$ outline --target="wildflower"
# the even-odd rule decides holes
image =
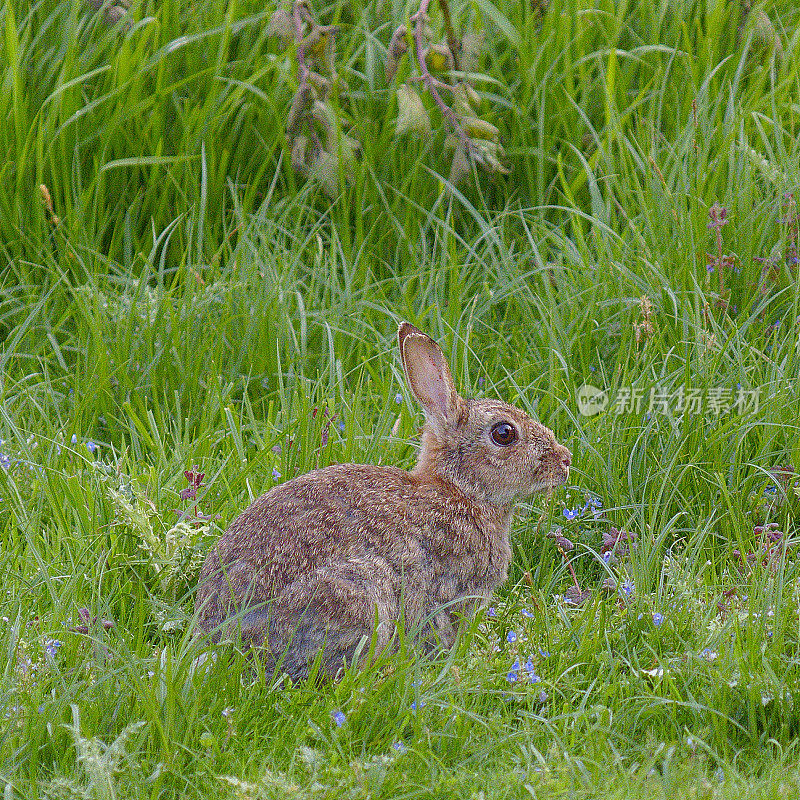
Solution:
[[[71,437],[71,442],[73,445],[77,444],[77,436],[74,432]]]
[[[485,383],[485,378],[482,376],[478,378],[478,388],[483,388]]]
[[[86,443],[86,447],[89,451],[90,453],[94,453],[97,449],[98,445],[89,439]]]
[[[529,618],[534,618],[535,615],[528,609],[527,608],[523,608],[520,613],[522,617]]]
[[[271,452],[272,452],[276,454],[281,454],[282,452],[282,448],[280,444],[276,444],[271,447]]]
[[[0,466],[6,471],[10,470],[11,464],[11,460],[9,456],[4,453],[0,453]]]
[[[496,609],[491,606],[487,608],[486,615],[489,617],[496,617],[497,615]]]
[[[273,468],[272,472],[272,476],[273,480],[279,480],[282,476],[280,472],[275,468]]]
[[[512,630],[513,631],[509,631],[506,638],[509,643],[514,643],[516,642],[518,637],[516,632]]]
[[[47,656],[51,659],[55,657],[59,649],[63,644],[61,641],[53,639],[54,640],[47,640],[45,643],[45,651]]]
[[[705,660],[710,661],[714,661],[718,657],[718,653],[714,651],[707,647],[702,650],[700,654]]]
[[[340,433],[344,433],[346,429],[346,424],[344,420],[339,420],[337,423],[337,429],[338,429]]]
[[[513,671],[511,671],[506,675],[506,680],[510,683],[516,682],[518,679],[518,673]]]
[[[656,627],[660,626],[663,622],[664,618],[662,614],[658,612],[654,612],[652,616],[653,623]]]
[[[551,656],[551,653],[539,647],[538,650],[539,655],[543,658],[547,658]]]
[[[426,706],[426,702],[427,701],[423,700],[418,701],[420,702],[414,701],[411,703],[411,707],[412,711],[415,711],[422,708]]]
[[[403,397],[402,393],[398,392],[395,396],[395,403],[400,405],[403,401]]]
[[[408,748],[401,740],[392,743],[392,748],[399,753],[402,754],[406,753]]]
[[[520,669],[520,664],[519,659],[516,659],[512,665],[511,667],[511,671],[514,672],[518,672]]]
[[[715,202],[709,210],[710,221],[706,224],[709,229],[720,230],[728,221],[728,209]]]
[[[572,509],[564,508],[562,513],[567,520],[572,520],[580,516],[581,512],[581,508],[576,508]]]
[[[337,727],[341,727],[345,724],[346,720],[345,714],[341,711],[338,710],[332,713],[332,717],[337,726]]]
[[[635,589],[635,584],[630,580],[626,580],[621,584],[620,589],[625,596],[630,597],[634,593]]]

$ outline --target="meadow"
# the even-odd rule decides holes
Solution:
[[[796,557],[800,516],[800,292],[797,287],[800,174],[800,12],[790,0],[756,4],[701,0],[453,1],[453,25],[484,40],[471,80],[483,119],[498,130],[500,170],[474,169],[453,184],[445,120],[425,93],[430,133],[400,132],[399,82],[417,86],[407,55],[390,81],[385,64],[392,34],[418,7],[398,0],[314,5],[320,24],[337,26],[335,65],[342,82],[329,100],[328,172],[297,169],[284,137],[298,83],[297,56],[269,34],[274,4],[141,0],[111,16],[77,0],[0,0],[0,574],[5,575],[0,596],[0,786],[12,798],[728,798],[800,797],[800,585]],[[569,485],[525,503],[511,531],[515,557],[508,582],[449,652],[423,659],[404,639],[398,652],[327,685],[265,680],[235,647],[222,645],[204,662],[191,630],[194,590],[202,559],[217,536],[253,497],[295,475],[335,461],[413,466],[421,415],[403,382],[394,336],[406,318],[441,342],[463,395],[506,398],[545,423],[574,454]],[[429,25],[443,37],[440,6],[432,4]]]

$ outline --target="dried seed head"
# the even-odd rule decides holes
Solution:
[[[398,109],[398,115],[395,121],[395,130],[397,137],[409,132],[413,132],[424,135],[431,131],[431,125],[428,113],[418,93],[407,84],[403,84],[397,89]]]
[[[287,135],[291,137],[295,136],[299,132],[308,113],[309,106],[313,99],[313,87],[308,83],[302,83],[294,96],[287,119],[286,126]]]
[[[286,48],[294,39],[295,35],[295,26],[291,15],[283,8],[278,7],[271,15],[267,28],[267,36],[272,36],[277,37],[282,48]]]
[[[471,33],[462,36],[460,46],[460,66],[463,71],[469,73],[477,72],[479,68],[479,61],[483,48],[485,38],[482,33]]]
[[[387,82],[391,82],[396,73],[398,63],[401,57],[407,52],[408,48],[407,38],[408,30],[405,25],[401,25],[394,31],[387,50],[386,73],[386,78]]]
[[[454,69],[454,63],[453,58],[448,46],[445,44],[435,44],[430,46],[425,50],[424,55],[425,62],[429,70],[433,72],[440,72]]]

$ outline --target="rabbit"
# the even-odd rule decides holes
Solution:
[[[400,620],[428,650],[453,645],[460,615],[474,613],[506,579],[512,555],[508,531],[516,503],[536,492],[551,489],[567,481],[572,453],[549,430],[516,407],[491,399],[464,399],[457,392],[445,356],[435,341],[408,322],[401,322],[397,335],[406,382],[426,415],[416,467],[409,471],[392,466],[341,464],[324,467],[278,485],[254,501],[229,527],[204,561],[196,597],[196,624],[200,634],[214,641],[239,635],[244,646],[257,649],[268,671],[287,673],[294,680],[305,679],[316,659],[321,678],[335,678],[341,668],[396,646],[395,628]]]

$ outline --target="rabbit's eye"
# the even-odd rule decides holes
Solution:
[[[498,445],[503,447],[512,445],[518,438],[517,432],[514,426],[507,422],[498,422],[491,429],[490,434],[493,442]]]

